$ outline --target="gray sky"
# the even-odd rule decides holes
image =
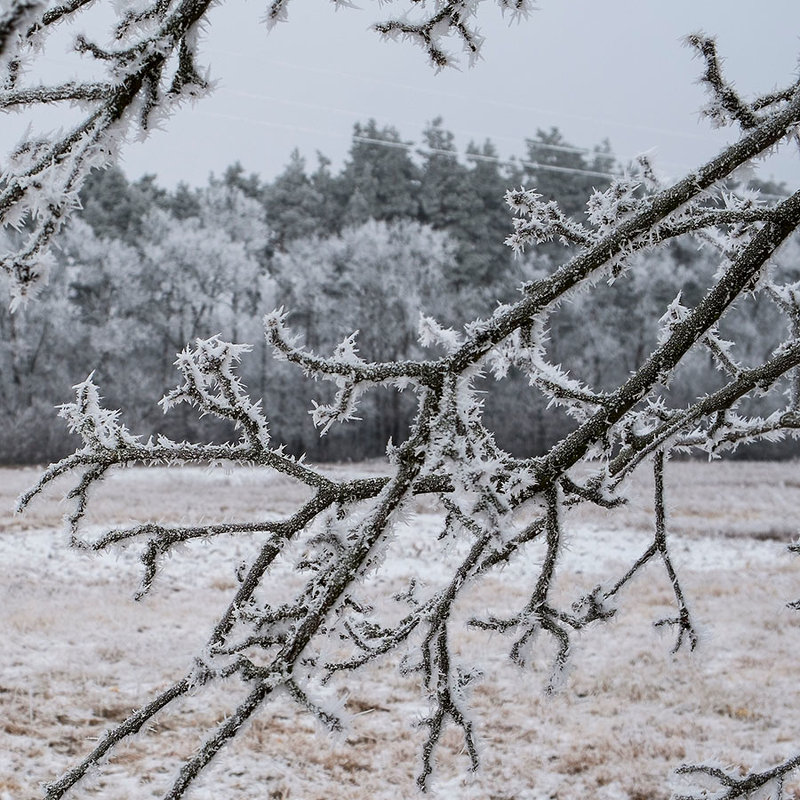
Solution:
[[[288,21],[269,33],[259,21],[266,2],[227,0],[213,12],[202,50],[219,85],[213,96],[180,111],[144,144],[131,142],[124,154],[123,167],[131,177],[154,171],[167,186],[181,180],[197,184],[236,160],[269,179],[283,168],[293,147],[299,147],[313,169],[317,149],[332,158],[336,168],[347,154],[353,123],[373,117],[382,125],[394,125],[403,137],[418,142],[424,124],[440,114],[462,149],[471,140],[493,139],[503,156],[523,155],[523,140],[538,129],[557,125],[572,143],[590,148],[607,137],[622,160],[652,149],[661,172],[674,178],[719,150],[733,133],[713,130],[697,114],[705,95],[696,82],[702,67],[679,39],[698,28],[716,35],[729,75],[741,91],[760,93],[789,83],[796,75],[800,42],[800,3],[796,0],[772,0],[757,5],[749,0],[673,0],[657,3],[632,0],[544,0],[527,21],[512,27],[489,1],[482,7],[481,28],[486,37],[483,61],[473,68],[434,74],[421,50],[406,43],[382,42],[367,26],[392,14],[393,4],[364,3],[364,9],[334,11],[329,3],[293,0]],[[763,176],[787,181],[790,186],[800,183],[800,156],[789,152],[765,165]]]

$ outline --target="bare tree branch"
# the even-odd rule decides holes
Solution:
[[[470,711],[469,688],[482,676],[476,664],[462,663],[453,645],[465,592],[514,561],[527,564],[525,606],[468,620],[473,629],[514,635],[510,658],[524,669],[541,630],[555,650],[548,692],[564,684],[575,632],[613,617],[618,596],[651,561],[662,563],[674,595],[675,614],[655,624],[676,626],[675,651],[698,643],[687,596],[671,555],[663,463],[677,448],[715,455],[744,441],[800,434],[800,287],[778,282],[768,265],[800,226],[800,191],[771,205],[731,192],[727,179],[792,135],[800,123],[800,90],[796,84],[745,103],[722,74],[714,40],[695,34],[689,40],[704,60],[712,121],[739,126],[741,138],[672,186],[660,187],[646,158],[640,175],[619,177],[587,199],[587,224],[579,224],[533,189],[513,189],[506,198],[516,217],[508,244],[517,251],[557,239],[570,248],[570,257],[549,275],[523,285],[520,298],[454,332],[428,317],[420,322],[420,344],[443,346],[441,357],[380,362],[362,360],[352,333],[326,357],[298,344],[281,309],[264,317],[266,337],[276,356],[335,386],[334,400],[314,405],[312,416],[321,433],[356,416],[361,397],[381,386],[413,392],[417,410],[407,439],[389,446],[385,474],[338,481],[271,444],[270,411],[249,397],[237,370],[250,348],[213,338],[198,340],[179,355],[180,383],[160,401],[165,412],[180,404],[232,426],[238,439],[228,445],[135,435],[104,405],[92,376],[75,387],[75,401],[62,407],[61,415],[84,446],[49,468],[19,500],[20,511],[61,476],[71,476],[69,527],[71,546],[93,552],[128,545],[141,548],[143,576],[137,598],[149,590],[174,546],[226,535],[251,537],[259,549],[251,564],[236,571],[239,583],[187,675],[105,735],[85,759],[46,788],[47,800],[63,797],[120,744],[181,696],[236,677],[243,695],[178,770],[165,798],[183,798],[205,767],[280,693],[333,730],[344,723],[316,697],[312,686],[397,655],[401,671],[418,673],[428,703],[418,788],[430,789],[438,745],[448,723],[459,728],[471,770],[479,767],[478,733]],[[85,0],[74,0],[46,11],[37,3],[15,2],[0,18],[0,51],[7,74],[0,93],[0,106],[10,108],[78,100],[89,107],[83,122],[59,139],[21,144],[0,188],[0,217],[4,225],[27,226],[23,246],[2,261],[20,302],[45,272],[46,248],[76,203],[76,193],[89,170],[112,160],[126,131],[138,126],[145,133],[162,114],[208,89],[198,64],[197,33],[212,4],[209,0],[159,0],[118,17],[113,48],[80,37],[74,45],[106,72],[106,80],[21,88],[16,61],[35,38],[82,11]],[[691,235],[713,245],[720,264],[712,285],[691,303],[677,296],[653,322],[657,343],[616,387],[596,389],[548,356],[547,322],[561,304],[605,279],[618,287],[636,267],[634,255]],[[147,518],[97,536],[86,534],[92,489],[113,470],[131,465],[246,464],[286,476],[306,491],[289,515],[169,527]],[[589,502],[612,510],[625,501],[621,480],[651,458],[654,478],[653,539],[626,570],[563,608],[556,600],[568,506]],[[364,601],[365,579],[393,555],[393,531],[417,494],[429,494],[442,512],[440,543],[465,542],[441,586],[427,587],[416,577],[380,605]],[[534,389],[567,411],[575,424],[542,456],[517,457],[499,447],[483,417],[484,372],[503,380],[512,367],[521,371]],[[443,43],[455,38],[473,59],[481,48],[474,22],[479,0],[421,3],[375,28],[385,36],[407,38],[423,47],[437,68],[452,63]],[[750,363],[721,332],[736,301],[750,294],[765,296],[786,319],[786,341],[756,363]],[[799,768],[800,755],[764,772],[738,777],[711,766],[683,766],[680,774],[716,780],[720,798],[746,797]],[[670,400],[669,383],[697,350],[710,356],[720,375],[717,389],[687,402]],[[764,417],[747,414],[745,400],[767,393],[777,410]],[[269,25],[286,17],[288,0],[274,0],[266,11]],[[530,3],[504,1],[500,8],[524,16]],[[281,599],[267,601],[266,585]],[[542,547],[541,559],[523,558]],[[788,383],[789,403],[779,400]]]

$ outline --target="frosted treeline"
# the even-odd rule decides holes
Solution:
[[[596,198],[618,172],[644,175],[644,166],[617,164],[607,143],[584,151],[565,141],[557,130],[539,131],[516,162],[500,162],[491,141],[459,153],[440,119],[426,129],[419,151],[396,146],[405,142],[393,128],[378,128],[374,122],[356,125],[349,158],[337,173],[322,156],[312,171],[296,153],[276,179],[267,182],[236,164],[202,187],[165,190],[153,176],[130,182],[117,168],[92,174],[80,194],[81,205],[52,252],[56,267],[36,301],[14,312],[0,308],[0,462],[27,463],[57,458],[69,450],[72,441],[49,409],[68,400],[75,380],[93,371],[111,405],[126,404],[128,419],[182,439],[203,431],[225,441],[231,429],[181,412],[164,418],[155,403],[174,381],[174,359],[187,343],[217,334],[229,341],[254,343],[241,365],[244,382],[272,408],[272,427],[291,452],[325,460],[382,455],[387,440],[400,441],[406,435],[414,404],[391,387],[371,394],[358,432],[336,426],[320,439],[307,412],[313,401],[325,402],[326,389],[270,358],[260,330],[264,311],[283,306],[306,347],[326,351],[355,329],[363,357],[381,361],[417,358],[420,313],[457,327],[498,302],[514,301],[519,282],[545,277],[568,251],[557,236],[526,253],[504,244],[514,229],[505,187],[534,183],[544,200],[558,203],[570,225],[599,220]],[[685,303],[697,298],[716,268],[709,242],[675,242],[655,254],[643,254],[624,282],[611,280],[594,288],[602,303],[575,294],[549,318],[546,348],[552,362],[569,364],[573,377],[598,386],[611,386],[639,366],[657,336],[654,321],[680,290]],[[515,452],[542,452],[569,429],[569,420],[542,394],[522,391],[526,381],[512,365],[507,380],[492,387],[485,414],[499,441]],[[772,348],[781,329],[775,304],[757,295],[746,298],[725,326],[756,356]],[[669,391],[680,400],[720,382],[709,355],[695,357]],[[789,272],[795,267],[790,253],[781,262]],[[782,188],[762,184],[768,195]],[[25,233],[8,235],[11,245]]]

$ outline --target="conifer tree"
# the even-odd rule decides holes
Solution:
[[[320,221],[317,215],[321,204],[321,196],[313,185],[306,172],[305,160],[296,148],[291,154],[289,163],[275,180],[265,188],[264,203],[270,226],[274,233],[274,244],[279,249],[284,249],[290,241],[320,233]]]
[[[389,127],[379,128],[375,120],[370,120],[365,124],[355,123],[349,157],[339,181],[345,209],[343,216],[343,225],[359,225],[370,219],[390,221],[417,217],[419,205],[419,171],[409,155],[409,143],[403,141],[395,128]]]

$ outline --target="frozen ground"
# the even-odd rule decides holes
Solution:
[[[672,639],[651,624],[669,611],[669,585],[654,564],[628,588],[617,619],[580,637],[565,691],[552,698],[542,694],[550,651],[545,645],[534,669],[523,673],[507,663],[508,640],[470,630],[461,634],[460,650],[481,662],[486,677],[473,694],[483,754],[483,771],[471,778],[456,730],[448,733],[441,751],[435,795],[443,800],[574,800],[663,800],[672,792],[670,770],[681,762],[711,759],[753,767],[780,760],[800,748],[800,684],[796,675],[800,615],[784,606],[800,596],[800,562],[787,554],[785,545],[799,535],[800,471],[794,463],[670,463],[668,473],[675,554],[703,637],[699,654],[670,656]],[[30,800],[39,796],[39,783],[53,778],[86,754],[95,736],[184,673],[235,584],[234,567],[255,550],[252,541],[231,539],[190,547],[172,559],[152,596],[139,604],[131,599],[139,580],[135,552],[89,558],[65,550],[58,526],[63,509],[52,496],[21,517],[11,513],[15,497],[36,479],[36,470],[0,470],[0,800]],[[412,726],[424,710],[414,680],[400,677],[390,661],[338,684],[355,716],[344,738],[331,739],[288,704],[267,705],[241,742],[223,751],[193,796],[199,800],[403,800],[413,797],[420,731]],[[93,524],[102,526],[149,518],[176,522],[206,517],[257,516],[267,509],[282,514],[294,509],[302,494],[291,483],[244,469],[228,475],[200,471],[132,470],[110,480],[96,506]],[[202,692],[162,717],[103,770],[93,787],[76,792],[76,797],[140,800],[163,795],[182,757],[199,744],[199,729],[226,715],[241,687],[232,685],[212,695]],[[631,505],[611,515],[584,508],[568,519],[569,551],[558,584],[566,600],[621,572],[648,545],[650,490],[645,479],[630,486]],[[438,564],[427,556],[440,519],[430,503],[423,501],[394,546],[400,556],[381,579],[399,588],[413,574],[435,584]],[[470,610],[515,610],[526,601],[525,564],[518,564],[491,580],[469,598]],[[786,785],[786,798],[800,798],[800,783]]]

